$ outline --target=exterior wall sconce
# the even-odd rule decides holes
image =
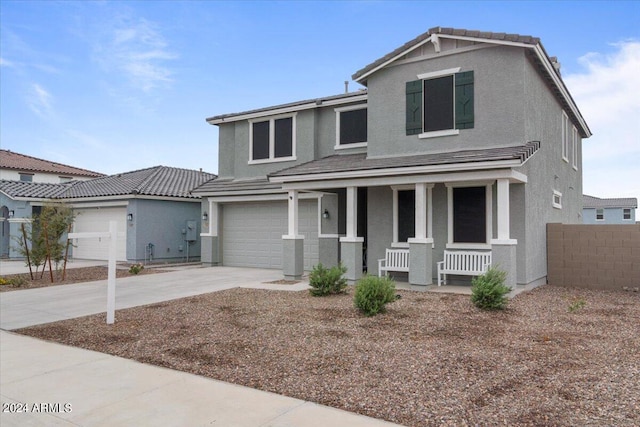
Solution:
[[[134,214],[131,213],[127,214],[127,219],[128,221],[132,221],[133,219],[133,215]]]
[[[202,220],[205,221],[209,220],[208,219],[208,213],[206,212],[204,212],[202,216]]]
[[[10,210],[9,213],[9,218],[13,218],[15,214],[15,211],[14,210]]]
[[[322,216],[324,219],[328,219],[330,218],[330,214],[328,210],[326,209],[325,209],[322,215]]]

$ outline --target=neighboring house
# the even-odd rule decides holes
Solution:
[[[6,180],[27,182],[48,183],[62,183],[69,182],[73,180],[87,180],[103,176],[104,174],[70,166],[34,157],[5,150],[0,150],[0,180]]]
[[[0,181],[0,197],[5,201],[29,203],[33,208],[14,213],[11,235],[18,234],[18,223],[25,221],[46,202],[63,202],[72,206],[77,216],[74,223],[74,232],[89,232],[108,231],[109,221],[116,221],[118,229],[124,236],[117,245],[117,260],[132,262],[169,262],[198,260],[200,255],[200,198],[191,194],[191,190],[216,176],[206,172],[160,166],[67,184],[45,184],[10,181]],[[104,260],[108,259],[108,240],[96,238],[92,239],[75,239],[73,253],[73,258]],[[13,249],[9,255],[14,258],[18,256]]]
[[[353,79],[368,90],[208,118],[207,122],[219,127],[219,177],[193,191],[203,197],[203,262],[212,265],[282,268],[286,278],[298,277],[318,262],[331,266],[343,261],[350,281],[356,280],[364,273],[377,274],[377,260],[384,257],[386,248],[408,248],[411,258],[408,281],[416,286],[432,284],[445,250],[491,252],[493,263],[509,273],[508,284],[537,284],[546,282],[546,222],[579,223],[582,210],[582,139],[592,134],[562,80],[556,59],[549,57],[537,38],[512,34],[471,31],[435,27],[353,74]]]
[[[638,206],[637,198],[607,198],[603,199],[592,196],[583,195],[583,222],[586,224],[633,224],[636,220],[635,211]]]

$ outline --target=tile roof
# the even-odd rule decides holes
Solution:
[[[13,199],[22,197],[27,198],[34,198],[38,199],[43,198],[55,198],[61,194],[70,187],[73,183],[69,182],[63,184],[27,182],[4,180],[0,180],[0,191]]]
[[[192,198],[198,198],[190,192],[200,185],[216,177],[216,175],[200,171],[162,166],[158,166],[150,168],[103,177],[77,183],[64,192],[61,197],[71,199],[89,197],[137,195]]]
[[[435,27],[422,34],[404,44],[393,51],[376,60],[363,68],[352,75],[352,79],[357,81],[362,76],[381,65],[406,51],[435,34],[449,35],[453,36],[468,37],[482,39],[506,41],[536,45],[540,43],[540,39],[533,36],[514,34],[487,32],[472,30],[437,27]]]
[[[226,191],[240,192],[244,191],[253,192],[263,190],[279,190],[283,187],[278,183],[272,183],[265,177],[259,177],[261,178],[249,179],[216,178],[203,184],[193,191],[194,194],[205,193],[228,192]]]
[[[334,155],[299,165],[270,174],[269,177],[282,177],[314,174],[396,168],[400,169],[408,167],[474,163],[507,160],[518,160],[523,163],[540,148],[540,144],[537,140],[522,145],[507,147],[457,151],[451,152],[380,158],[367,158],[366,154]]]
[[[224,114],[211,117],[206,119],[207,122],[222,121],[226,119],[231,119],[238,116],[260,113],[266,113],[273,110],[288,109],[294,110],[297,107],[302,107],[302,106],[315,104],[316,107],[321,107],[323,103],[334,101],[345,100],[347,103],[349,98],[365,95],[367,94],[367,90],[363,89],[358,91],[342,94],[324,97],[320,98],[310,99],[283,104],[251,110],[235,113]]]
[[[0,168],[28,172],[38,172],[53,173],[63,175],[82,177],[99,177],[104,176],[104,174],[84,169],[74,167],[22,154],[17,153],[7,150],[0,150]]]
[[[592,196],[587,195],[583,195],[583,207],[586,208],[638,208],[638,202],[636,198],[600,198]]]

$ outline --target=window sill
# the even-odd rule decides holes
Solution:
[[[439,137],[450,136],[454,136],[459,135],[459,129],[449,129],[447,130],[425,132],[418,135],[419,140],[420,139],[425,139]]]
[[[259,164],[274,163],[290,161],[294,161],[298,159],[295,155],[290,157],[274,158],[267,159],[253,160],[249,160],[248,163],[250,165]]]
[[[367,142],[363,142],[359,143],[343,144],[334,146],[335,151],[336,150],[343,150],[353,148],[358,148],[367,147]]]

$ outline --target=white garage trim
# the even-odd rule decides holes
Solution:
[[[117,246],[116,261],[126,261],[126,232],[127,228],[126,219],[126,207],[102,207],[100,208],[87,208],[73,209],[76,216],[73,228],[73,232],[79,233],[90,232],[109,232],[109,221],[116,221],[117,225],[117,230],[123,237],[119,237],[117,241]],[[107,261],[109,257],[109,239],[97,237],[95,238],[73,239],[73,258],[80,259],[103,260]]]

